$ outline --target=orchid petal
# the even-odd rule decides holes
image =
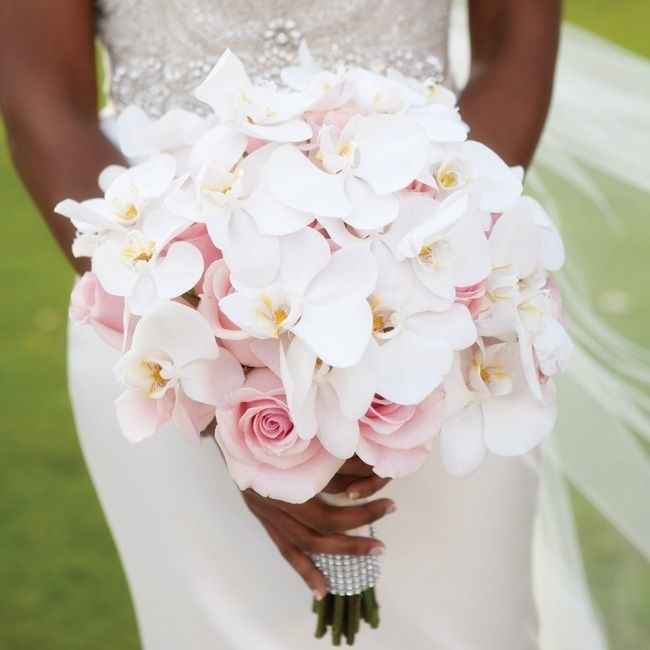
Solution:
[[[372,315],[370,306],[366,300],[348,300],[321,305],[308,303],[304,306],[302,317],[292,329],[295,335],[301,338],[327,364],[336,367],[350,367],[359,362],[369,341],[372,327]]]
[[[428,152],[428,146],[421,129],[417,123],[403,116],[385,115],[374,115],[360,119],[354,137],[360,153],[359,163],[355,170],[355,174],[368,182],[378,195],[389,194],[407,187],[417,176],[425,165]]]
[[[428,340],[411,331],[405,330],[379,347],[378,362],[379,368],[377,392],[387,399],[399,404],[418,404],[438,387],[452,366],[453,358],[452,350],[446,340]]]
[[[155,434],[163,423],[160,417],[158,400],[150,399],[139,390],[126,390],[115,400],[116,415],[122,433],[131,443],[137,443]]]
[[[352,207],[345,193],[343,176],[329,174],[320,170],[298,149],[289,144],[278,148],[270,158],[267,181],[269,187],[275,198],[292,208],[317,216],[343,218],[351,212]]]
[[[177,241],[170,246],[164,258],[156,265],[152,271],[160,296],[169,299],[179,296],[194,287],[200,281],[204,266],[203,258],[199,250],[189,242]]]
[[[349,176],[346,181],[346,192],[352,206],[351,213],[344,218],[346,222],[355,228],[366,230],[378,230],[392,222],[397,218],[399,209],[399,202],[394,193],[380,196],[374,192],[366,182],[353,176]]]
[[[209,325],[205,319],[193,309],[176,302],[165,302],[141,319],[136,326],[133,337],[132,349],[146,351],[163,352],[172,359],[176,367],[182,367],[198,359],[215,359],[219,354],[219,350]]]
[[[475,403],[468,406],[444,422],[440,436],[440,446],[442,462],[448,472],[455,476],[466,476],[475,470],[485,459],[487,450],[483,438],[483,417],[480,405]]]
[[[337,395],[333,388],[326,383],[320,386],[316,399],[315,410],[319,426],[318,437],[321,443],[333,456],[343,459],[352,457],[357,449],[359,438],[359,426],[357,421],[347,418],[343,415]]]

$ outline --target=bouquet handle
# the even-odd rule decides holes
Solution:
[[[331,627],[333,646],[339,646],[344,636],[348,645],[352,645],[363,621],[376,629],[379,625],[379,609],[374,589],[381,572],[379,557],[370,555],[361,556],[347,555],[314,554],[311,558],[327,580],[329,592],[321,601],[314,600],[313,610],[317,617],[316,638],[323,638]],[[352,500],[343,493],[339,494],[320,493],[319,497],[328,504],[339,507],[347,507],[368,502],[363,499]],[[347,534],[374,537],[374,528],[368,525],[347,532]]]

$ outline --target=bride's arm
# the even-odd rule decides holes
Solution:
[[[0,7],[0,107],[5,123],[14,163],[23,181],[64,253],[79,273],[86,270],[87,260],[73,258],[70,250],[75,230],[70,221],[53,214],[53,206],[64,197],[83,199],[98,195],[97,178],[101,169],[111,163],[122,162],[119,154],[99,129],[95,64],[94,3],[89,0],[67,0],[63,3],[40,0],[21,0],[21,2],[1,2]]]
[[[490,2],[479,0],[469,0],[469,16],[472,53],[470,80],[460,99],[461,114],[471,127],[470,137],[483,143],[497,151],[509,164],[527,167],[533,156],[544,126],[551,98],[561,19],[561,0],[494,0]]]

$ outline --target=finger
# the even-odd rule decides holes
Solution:
[[[346,532],[377,521],[387,514],[396,511],[395,503],[390,499],[379,499],[362,505],[341,507],[328,505],[319,499],[315,499],[306,504],[299,505],[276,502],[277,507],[306,526],[316,531],[324,534]]]
[[[353,499],[366,498],[375,494],[388,484],[392,480],[389,478],[382,478],[375,475],[371,477],[363,479],[356,479],[349,483],[344,490],[349,499]]]
[[[384,544],[379,540],[372,538],[341,534],[334,534],[332,535],[317,535],[310,539],[310,549],[306,552],[313,553],[318,553],[338,555],[353,555],[357,556],[374,555],[382,555],[384,552]]]
[[[327,581],[308,556],[293,544],[270,522],[266,519],[261,519],[261,522],[283,557],[301,577],[318,601],[324,598],[328,591]]]
[[[305,553],[314,554],[320,553],[356,555],[380,555],[385,547],[381,541],[373,538],[340,534],[320,534],[297,521],[287,514],[279,512],[274,514],[273,526],[283,534],[289,542]]]
[[[325,505],[326,514],[318,524],[315,529],[322,533],[336,533],[345,532],[369,525],[377,521],[386,515],[396,511],[396,505],[392,499],[379,499],[362,505],[348,506],[337,506]]]

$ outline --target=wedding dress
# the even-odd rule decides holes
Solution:
[[[111,371],[118,354],[99,341],[91,329],[71,326],[69,333],[69,382],[76,421],[84,454],[127,575],[144,650],[306,650],[326,647],[327,641],[314,641],[309,591],[280,555],[243,503],[212,440],[191,440],[170,429],[135,447],[120,436],[111,404],[119,390]],[[393,482],[385,491],[398,503],[398,511],[379,523],[376,531],[387,547],[381,586],[382,624],[379,631],[365,630],[355,642],[359,650],[428,650],[599,650],[607,646],[586,589],[561,481],[555,471],[559,463],[541,461],[539,452],[523,459],[490,458],[473,476],[461,480],[445,474],[436,450],[427,465],[413,477]],[[231,47],[256,77],[274,79],[280,67],[292,59],[302,38],[306,38],[315,57],[328,66],[340,62],[357,63],[380,70],[388,66],[420,78],[434,77],[452,83],[447,51],[451,9],[449,0],[329,0],[323,3],[300,0],[100,0],[97,29],[107,51],[110,66],[109,109],[104,125],[110,136],[113,116],[133,102],[155,116],[173,107],[203,110],[186,98],[226,47]],[[462,74],[463,46],[452,61]],[[454,38],[464,39],[461,27]]]

